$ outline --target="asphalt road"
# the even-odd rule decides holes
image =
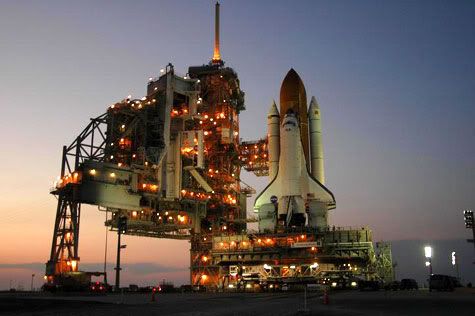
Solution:
[[[135,315],[144,316],[148,315],[203,316],[228,315],[233,316],[276,315],[394,315],[475,315],[475,291],[461,289],[455,292],[401,291],[360,292],[356,291],[346,292],[335,292],[330,294],[330,305],[324,305],[321,295],[316,293],[307,293],[307,312],[304,308],[304,292],[274,293],[207,293],[165,294],[157,295],[155,301],[151,302],[151,295],[140,294],[95,296],[62,296],[15,294],[0,294],[0,315],[13,315],[17,316],[30,315],[44,316],[49,315]]]

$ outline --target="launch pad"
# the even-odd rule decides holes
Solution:
[[[59,197],[50,258],[46,266],[46,284],[64,286],[67,279],[87,284],[87,275],[79,272],[80,259],[78,250],[81,204],[95,205],[110,215],[104,224],[117,233],[147,237],[189,240],[191,244],[190,257],[190,285],[211,290],[247,289],[252,290],[274,289],[289,284],[323,283],[351,285],[355,279],[390,279],[392,266],[389,246],[384,243],[374,249],[371,231],[367,228],[344,229],[329,225],[328,213],[336,207],[334,195],[324,186],[323,154],[319,106],[313,97],[308,110],[305,88],[297,73],[292,68],[285,78],[281,88],[280,113],[274,102],[268,115],[268,134],[266,138],[244,142],[239,139],[239,113],[245,109],[243,93],[236,71],[224,66],[219,49],[219,4],[217,4],[215,42],[213,58],[207,65],[189,67],[187,75],[178,75],[171,64],[162,69],[158,78],[150,78],[145,97],[135,99],[130,96],[109,106],[105,113],[93,119],[69,146],[63,147],[61,174],[51,193]],[[240,180],[241,168],[261,176],[269,176],[269,184],[257,197],[254,206],[256,218],[247,218],[246,199],[256,191]],[[253,232],[246,227],[249,222],[257,222],[259,231]]]

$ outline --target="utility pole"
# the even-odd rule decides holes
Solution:
[[[104,284],[107,288],[108,287],[107,272],[107,256],[108,238],[108,228],[106,225],[105,234],[105,240],[104,259]],[[107,222],[108,216],[108,212],[106,209],[106,221],[104,222]]]
[[[460,274],[459,270],[458,257],[455,251],[454,250],[451,254],[451,262],[453,267],[454,265],[456,272],[456,276],[459,281],[460,281]]]
[[[31,277],[31,292],[33,292],[34,279],[35,275],[36,274],[32,274]]]
[[[127,231],[127,217],[123,216],[119,217],[118,218],[118,225],[117,223],[118,231],[117,253],[117,258],[115,270],[116,270],[115,289],[116,292],[119,292],[120,288],[120,273],[121,269],[120,264],[121,253],[121,249],[126,248],[126,245],[121,245],[121,235]]]

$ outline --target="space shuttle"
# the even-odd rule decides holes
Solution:
[[[312,97],[308,110],[305,88],[301,79],[293,68],[287,74],[283,81],[280,92],[280,112],[274,102],[269,110],[267,123],[268,127],[268,136],[269,184],[257,197],[254,204],[254,211],[258,213],[259,225],[259,232],[273,232],[280,227],[309,227],[324,230],[328,225],[328,211],[335,208],[335,198],[331,191],[325,187],[320,109],[315,97]]]

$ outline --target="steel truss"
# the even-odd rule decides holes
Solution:
[[[75,180],[76,175],[74,173],[77,169],[79,165],[86,161],[104,161],[104,150],[106,142],[106,127],[107,112],[95,118],[92,118],[90,123],[86,127],[69,146],[64,146],[62,157],[60,183],[67,183],[64,185],[56,185],[50,192],[58,197],[56,216],[51,249],[50,258],[46,266],[46,275],[50,278],[54,275],[60,275],[64,273],[78,271],[78,267],[80,258],[78,252],[81,203],[75,199],[77,194],[78,186]]]

